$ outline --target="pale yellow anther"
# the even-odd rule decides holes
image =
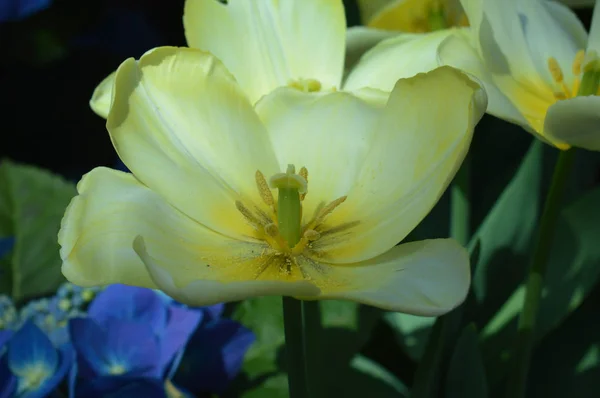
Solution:
[[[309,229],[305,231],[303,236],[309,241],[314,241],[319,239],[320,237],[320,233],[312,229]]]
[[[237,210],[243,215],[246,220],[256,228],[261,224],[259,220],[252,213],[242,202],[238,200],[235,203]]]
[[[307,93],[314,92],[319,92],[322,87],[321,83],[317,80],[313,79],[298,79],[296,80],[291,80],[288,82],[288,86]]]
[[[256,183],[258,188],[259,193],[265,204],[269,206],[274,206],[274,199],[273,195],[263,174],[258,170],[257,170],[255,174]]]
[[[302,167],[299,172],[299,175],[304,178],[307,183],[308,183],[308,171],[306,167]],[[299,194],[301,202],[304,199],[306,195],[308,193],[306,192]]]
[[[347,199],[347,196],[343,196],[331,202],[322,209],[321,210],[316,218],[314,222],[314,226],[316,226],[323,222],[326,217],[330,214],[340,205]]]
[[[549,57],[547,63],[548,63],[548,67],[554,81],[558,83],[562,83],[564,78],[563,73],[558,62],[555,58],[551,57]]]
[[[583,62],[584,62],[585,55],[585,51],[583,50],[579,50],[576,55],[573,62],[572,67],[572,71],[575,76],[581,74]]]
[[[307,191],[307,181],[302,176],[295,173],[295,167],[292,165],[288,165],[286,173],[278,173],[271,177],[269,182],[271,187],[279,189],[284,188],[290,188],[297,189],[299,194],[305,194]]]
[[[279,230],[276,224],[272,223],[268,223],[270,224],[265,225],[264,229],[266,234],[272,237],[277,237],[279,234]]]

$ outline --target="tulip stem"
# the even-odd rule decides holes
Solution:
[[[543,281],[554,236],[554,232],[558,218],[564,189],[574,160],[575,149],[560,152],[554,170],[551,185],[545,201],[536,242],[527,278],[525,296],[519,319],[518,332],[513,358],[514,362],[508,380],[506,398],[524,398],[526,393],[526,382],[531,359],[534,340],[534,333],[540,301],[543,289]]]
[[[306,340],[303,307],[303,302],[299,300],[289,297],[283,297],[283,308],[286,350],[288,365],[288,376],[289,394],[290,398],[309,398],[308,387],[306,352]]]
[[[458,241],[461,245],[465,246],[469,243],[470,235],[470,218],[471,214],[470,201],[470,179],[471,175],[470,170],[471,156],[467,155],[464,160],[462,165],[456,175],[451,190],[451,209],[450,236]]]

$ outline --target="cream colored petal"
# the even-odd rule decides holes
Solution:
[[[112,97],[112,90],[116,73],[115,71],[108,76],[96,87],[90,100],[90,106],[95,113],[100,116],[106,119],[108,115],[110,108]]]
[[[587,47],[588,50],[593,50],[600,54],[600,0],[596,0],[595,3],[592,18]],[[591,5],[594,1],[592,0],[587,2]]]
[[[438,50],[439,63],[452,66],[460,69],[475,76],[483,84],[488,96],[488,105],[487,112],[497,117],[522,126],[529,126],[528,122],[516,107],[495,83],[493,77],[471,44],[468,35],[468,29],[458,30],[442,42]]]
[[[541,86],[546,84],[540,75],[531,56],[528,44],[525,37],[524,27],[524,21],[519,14],[519,3],[523,0],[506,0],[502,1],[490,0],[462,0],[461,2],[469,20],[476,46],[486,66],[492,74],[505,75],[511,75],[519,81],[528,81],[535,86]]]
[[[210,257],[212,251],[227,250],[232,253],[254,247],[253,243],[236,241],[215,233],[189,218],[163,200],[160,196],[143,185],[130,174],[102,167],[93,170],[84,176],[78,185],[78,195],[72,201],[65,213],[59,234],[60,253],[63,261],[62,272],[69,281],[81,286],[90,286],[117,283],[156,288],[143,263],[133,249],[134,238],[141,235],[154,250],[162,254],[172,267],[193,267],[206,268],[205,258]]]
[[[383,40],[397,35],[397,32],[375,29],[362,26],[355,26],[347,29],[346,36],[346,49],[344,66],[346,73],[352,69],[364,54],[378,43]]]
[[[359,224],[340,233],[321,234],[321,239],[313,243],[313,250],[322,252],[324,261],[335,263],[359,262],[381,254],[402,240],[425,216],[439,199],[462,162],[469,147],[474,127],[484,113],[486,106],[486,97],[482,88],[458,70],[445,66],[428,73],[398,81],[376,129],[375,138],[369,145],[369,151],[345,203],[333,212],[326,221],[327,226],[332,228],[354,222]]]
[[[533,61],[539,73],[551,87],[555,84],[548,67],[548,59],[552,57],[557,60],[563,72],[565,81],[570,88],[573,84],[574,75],[571,71],[576,52],[586,48],[587,36],[585,28],[574,12],[564,5],[551,1],[529,0],[522,0],[519,4],[519,17],[522,22],[526,41]]]
[[[253,103],[278,86],[286,85],[290,80],[305,79],[315,79],[320,81],[324,87],[339,87],[343,71],[346,25],[342,0],[313,0],[291,1],[265,0],[230,0],[227,5],[214,0],[186,0],[184,18],[185,33],[189,46],[208,51],[216,55],[234,75]]]
[[[350,73],[344,85],[344,89],[351,90],[363,87],[377,88],[386,91],[391,91],[398,79],[414,76],[418,73],[427,72],[438,67],[437,50],[441,42],[451,34],[452,29],[422,34],[399,34],[395,37],[382,41],[364,55],[360,61]]]
[[[468,252],[455,241],[450,239],[437,239],[408,243],[397,246],[377,257],[361,263],[344,265],[306,264],[314,283],[321,288],[321,294],[316,298],[345,299],[359,302],[388,310],[424,316],[436,316],[446,313],[461,304],[467,295],[470,283],[470,272]]]
[[[203,306],[261,296],[313,296],[319,294],[319,289],[311,283],[303,281],[296,281],[292,282],[272,280],[237,280],[233,281],[223,280],[205,280],[201,269],[197,269],[193,272],[170,272],[163,266],[169,264],[156,256],[143,238],[138,238],[134,244],[134,248],[146,265],[156,285],[167,294],[178,301],[191,306]],[[184,278],[187,277],[191,278],[185,284],[183,281],[177,282],[175,278]]]
[[[545,122],[545,131],[549,139],[556,142],[564,143],[594,151],[600,151],[600,97],[596,96],[586,96],[560,101],[549,107]]]
[[[371,89],[353,94],[345,92],[307,94],[291,88],[281,88],[262,99],[257,105],[256,109],[267,129],[282,171],[290,164],[295,164],[297,172],[302,166],[308,169],[308,192],[303,203],[304,221],[308,222],[314,215],[317,208],[347,194],[352,188],[366,156],[374,139],[375,125],[387,100],[387,94]]]
[[[193,49],[163,47],[148,52],[137,62],[132,59],[125,61],[117,71],[112,108],[108,116],[107,127],[116,150],[125,164],[140,181],[162,196],[170,203],[190,217],[216,231],[234,237],[252,235],[253,231],[236,209],[235,201],[241,196],[259,202],[254,176],[258,168],[268,174],[278,172],[279,168],[263,125],[234,79],[217,59],[208,53]]]

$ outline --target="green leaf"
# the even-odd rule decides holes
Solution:
[[[0,284],[0,292],[8,294],[16,301],[31,297],[49,293],[55,290],[64,279],[60,271],[61,264],[57,235],[62,217],[70,200],[76,193],[75,185],[47,171],[31,166],[22,165],[4,160],[0,166],[0,235],[5,236],[12,235],[16,238],[11,258],[1,264],[3,273]]]
[[[265,380],[261,385],[257,387],[247,391],[240,396],[243,398],[289,398],[287,375],[280,373]]]
[[[362,305],[348,301],[327,300],[320,302],[323,326],[323,342],[321,346],[323,350],[323,362],[318,366],[345,366],[367,341],[374,326],[379,319],[381,311],[372,307]],[[280,297],[261,297],[243,301],[237,307],[233,315],[233,319],[237,320],[255,332],[257,340],[247,353],[243,369],[250,379],[268,373],[280,370],[281,350],[285,341],[284,335],[282,305]]]
[[[326,396],[331,397],[337,396],[347,398],[361,398],[365,397],[390,398],[401,398],[408,397],[408,390],[406,386],[392,374],[380,365],[366,357],[358,355],[345,367],[334,368],[330,370],[327,380],[329,382]]]
[[[422,358],[432,327],[436,319],[435,317],[423,317],[400,313],[390,312],[383,315],[384,319],[392,328],[395,332],[396,340],[411,359],[418,361]]]
[[[600,202],[600,189],[595,189],[584,196],[562,211],[558,222],[553,247],[550,256],[545,282],[545,287],[540,307],[535,333],[535,340],[539,339],[561,323],[568,315],[582,303],[599,279],[600,272],[600,214],[597,207]],[[498,366],[493,372],[498,378],[503,374],[501,370],[509,357],[510,345],[516,335],[518,315],[524,298],[524,288],[522,284],[513,294],[482,332],[483,343],[482,348],[486,362]]]
[[[469,246],[471,252],[478,245],[478,262],[473,280],[472,286],[477,303],[481,309],[478,320],[483,325],[502,305],[523,279],[540,209],[540,194],[542,174],[542,143],[535,140],[514,177],[503,192],[473,237]]]
[[[529,390],[527,396],[533,398],[595,397],[600,389],[600,317],[598,317],[598,303],[600,303],[600,284],[597,284],[594,290],[580,307],[571,313],[563,323],[544,338],[534,352],[529,379]]]
[[[450,364],[446,382],[446,398],[486,398],[488,394],[487,384],[482,359],[479,351],[478,340],[478,335],[475,326],[472,324],[465,328],[457,342]]]

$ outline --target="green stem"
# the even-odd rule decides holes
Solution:
[[[451,190],[451,211],[450,236],[458,241],[461,245],[466,246],[470,238],[470,218],[471,214],[470,203],[470,157],[468,154],[455,177]]]
[[[323,367],[324,362],[321,356],[323,352],[320,344],[323,337],[323,329],[319,301],[314,300],[312,301],[302,301],[302,306],[304,321],[305,345],[305,359],[308,389],[311,398],[326,397],[326,392],[325,387],[322,383],[326,380],[323,376],[328,374],[331,370]]]
[[[286,350],[288,361],[288,379],[290,398],[305,398],[309,397],[308,391],[307,372],[305,353],[306,342],[305,337],[304,319],[302,306],[302,302],[296,299],[289,297],[283,297],[283,307]]]
[[[534,332],[543,286],[543,281],[548,259],[553,241],[555,227],[557,222],[563,193],[574,159],[575,149],[561,151],[555,166],[550,189],[547,195],[540,223],[537,240],[530,265],[526,286],[525,297],[519,320],[518,333],[513,360],[514,365],[508,378],[507,398],[525,398],[527,376],[532,353]]]

